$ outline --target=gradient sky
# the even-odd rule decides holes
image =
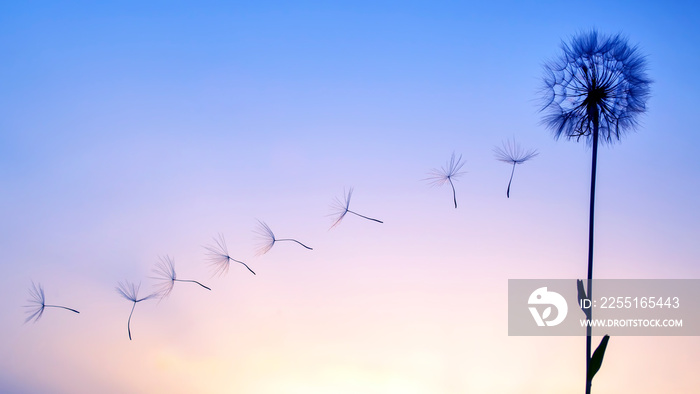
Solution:
[[[565,2],[333,2],[133,2],[5,2],[0,13],[0,236],[0,392],[25,393],[466,393],[581,393],[584,381],[584,337],[508,337],[507,332],[507,280],[514,278],[581,278],[586,276],[587,227],[590,149],[581,143],[554,140],[539,122],[538,101],[543,63],[559,54],[560,42],[593,27],[605,33],[623,33],[647,55],[653,93],[640,127],[618,144],[599,151],[595,267],[596,278],[700,278],[698,134],[700,11],[694,2],[590,1],[577,7]],[[612,337],[602,369],[594,380],[594,393],[689,393],[697,391],[700,341],[697,337]],[[179,282],[168,300],[139,303],[132,319],[133,342],[127,339],[126,322],[131,305],[113,290],[119,280],[142,281],[142,291],[152,290],[151,271],[161,254],[173,257],[180,277],[203,281],[212,291]],[[212,278],[203,249],[219,231],[225,235],[232,255],[247,262],[258,275],[234,265],[226,276]],[[516,170],[510,200],[504,197],[510,168],[494,159],[492,148],[511,137],[541,154]],[[464,156],[466,173],[456,184],[460,208],[453,209],[449,187],[431,187],[424,181],[430,169],[444,165],[453,151]],[[30,282],[42,282],[49,302],[75,307],[81,314],[48,309],[39,322],[23,324]],[[267,255],[255,257],[255,219],[265,220],[279,236],[297,238],[315,250],[280,242]],[[386,222],[381,225],[350,216],[331,231],[330,203],[350,186],[355,188],[351,209]]]

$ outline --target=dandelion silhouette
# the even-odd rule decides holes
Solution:
[[[461,162],[462,156],[460,155],[457,159],[454,152],[453,152],[449,161],[448,161],[446,166],[439,169],[432,169],[430,173],[431,177],[424,179],[431,182],[429,184],[436,186],[442,186],[443,184],[448,183],[452,186],[454,205],[456,209],[457,207],[456,193],[453,180],[464,174],[464,172],[460,172],[461,167],[465,164]]]
[[[231,261],[241,264],[247,268],[251,273],[255,275],[255,273],[248,265],[241,261],[232,258],[229,254],[224,236],[219,232],[218,238],[214,238],[215,245],[207,245],[203,247],[208,251],[207,255],[210,263],[214,270],[214,275],[222,275],[228,272]]]
[[[55,305],[49,305],[45,303],[45,294],[42,285],[32,282],[32,286],[29,290],[30,297],[27,301],[34,305],[26,305],[25,308],[32,308],[26,312],[30,314],[25,320],[25,323],[31,321],[35,322],[39,320],[46,308],[59,308],[68,310],[77,313],[81,313],[74,309],[63,306]]]
[[[524,150],[514,141],[508,141],[503,142],[503,147],[495,147],[494,151],[497,160],[510,164],[512,164],[512,169],[507,189],[507,198],[509,198],[510,189],[516,164],[521,164],[531,159],[539,154],[536,149]]]
[[[290,241],[295,242],[307,249],[312,250],[312,248],[305,245],[297,240],[289,238],[283,239],[278,239],[270,228],[265,222],[258,220],[259,227],[254,231],[258,236],[260,240],[260,244],[258,248],[257,255],[262,255],[266,253],[273,247],[276,242],[285,241]]]
[[[160,257],[160,260],[153,271],[157,276],[152,278],[161,282],[156,293],[160,299],[166,298],[170,294],[174,287],[175,282],[188,282],[195,283],[208,290],[212,289],[197,281],[193,280],[177,279],[177,275],[174,266],[174,260],[167,255],[164,257]]]
[[[360,217],[373,221],[380,223],[384,223],[380,220],[376,219],[365,216],[350,210],[349,207],[353,191],[352,186],[344,195],[344,201],[341,201],[336,197],[334,202],[331,207],[335,211],[330,215],[336,217],[332,226],[331,225],[331,229],[338,225],[340,223],[347,213],[351,213]]]
[[[140,284],[136,285],[133,283],[126,281],[124,282],[119,282],[116,288],[117,292],[126,299],[134,303],[133,304],[129,317],[127,326],[128,330],[129,339],[132,340],[130,328],[130,323],[136,304],[140,302],[144,301],[156,296],[158,294],[154,293],[142,298],[138,298],[138,293],[140,288]]]
[[[584,138],[596,148],[599,141],[611,143],[620,139],[626,130],[636,127],[638,123],[637,117],[646,111],[646,102],[649,96],[651,80],[646,75],[646,58],[640,54],[636,46],[629,46],[627,40],[620,35],[606,36],[591,31],[575,36],[570,44],[562,43],[563,55],[545,65],[542,111],[547,111],[542,123],[552,130],[556,139],[562,137],[579,139]]]
[[[620,35],[604,36],[594,30],[574,36],[570,44],[562,43],[562,56],[545,65],[542,111],[546,112],[543,122],[553,133],[555,138],[582,139],[592,145],[588,248],[587,294],[578,295],[592,300],[594,217],[597,156],[599,143],[612,143],[638,124],[637,118],[646,111],[646,102],[649,96],[651,81],[646,74],[647,62],[636,46],[630,46],[627,40]],[[590,394],[593,376],[602,363],[602,357],[609,337],[605,337],[599,348],[602,352],[593,360],[591,356],[592,330],[588,324],[586,346],[586,394]],[[590,310],[586,318],[592,319]]]

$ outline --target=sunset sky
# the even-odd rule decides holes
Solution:
[[[594,278],[700,278],[700,178],[698,121],[700,7],[693,2],[589,1],[579,6],[565,2],[518,2],[354,1],[350,2],[184,1],[62,2],[6,2],[0,11],[0,280],[0,393],[191,393],[298,394],[583,393],[585,337],[508,337],[507,279],[524,278],[586,278],[588,201],[591,151],[584,143],[553,139],[539,112],[544,62],[559,55],[561,42],[593,27],[606,34],[622,33],[647,56],[653,92],[639,127],[617,144],[599,149]],[[700,384],[700,337],[612,337],[593,393],[694,393]],[[211,292],[191,283],[177,283],[169,298],[138,303],[131,322],[132,342],[125,327],[132,305],[114,290],[119,281],[141,282],[141,295],[155,291],[152,268],[166,254],[173,257],[179,278],[197,280],[212,288]],[[233,257],[246,262],[257,275],[234,263],[226,276],[213,277],[203,249],[221,232]],[[494,159],[493,148],[512,138],[540,155],[516,168],[509,200],[505,194],[511,167]],[[444,166],[453,152],[463,156],[465,174],[455,182],[459,207],[455,210],[449,185],[434,188],[425,180],[432,169]],[[77,309],[81,314],[51,308],[35,323],[24,323],[31,282],[43,284],[47,302]],[[257,256],[256,221],[265,221],[280,238],[295,238],[314,249],[279,242],[265,255]],[[350,209],[385,222],[380,224],[349,215],[333,230],[332,201],[354,186]]]

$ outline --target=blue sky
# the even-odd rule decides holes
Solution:
[[[0,67],[0,242],[2,279],[0,352],[6,354],[0,386],[33,392],[119,391],[150,392],[175,375],[183,379],[172,391],[197,388],[205,392],[338,392],[343,387],[381,392],[537,392],[579,392],[583,338],[555,339],[557,351],[537,357],[562,377],[543,386],[541,373],[521,367],[545,339],[507,338],[504,303],[508,278],[584,277],[590,149],[574,142],[555,141],[540,123],[539,99],[543,62],[559,54],[559,44],[580,31],[622,32],[647,55],[653,93],[639,129],[599,154],[595,276],[611,278],[699,278],[697,127],[698,6],[691,2],[590,2],[575,10],[563,2],[491,2],[294,2],[42,2],[5,4],[0,15],[0,47],[5,55]],[[685,392],[698,385],[692,355],[700,346],[696,338],[622,338],[612,343],[595,391],[615,393],[635,378],[637,392],[657,392],[663,387]],[[145,290],[158,255],[173,255],[180,273],[211,284],[212,294],[176,287],[173,299],[136,308],[133,344],[124,333],[129,304],[113,292],[118,280],[142,281]],[[234,269],[225,278],[210,278],[201,247],[222,231],[231,248],[259,274],[255,277]],[[32,280],[43,283],[49,297],[81,309],[79,317],[48,313],[34,325],[22,325],[26,292]],[[460,208],[453,209],[448,188],[431,188],[423,181],[430,169],[444,165],[453,151],[464,156],[466,174],[456,184]],[[494,160],[492,148],[511,137],[541,154],[516,170],[510,200],[504,197],[510,168]],[[265,220],[280,236],[295,237],[315,248],[313,253],[279,244],[266,256],[255,257],[255,219]],[[329,203],[354,185],[353,206],[361,213],[384,220],[383,226],[350,217],[330,232]],[[36,361],[46,369],[60,363],[94,377],[80,386],[58,372],[32,380]],[[668,359],[692,360],[679,368],[664,367],[638,349],[656,349]],[[232,386],[225,369],[210,368],[211,364],[242,368],[249,375]],[[111,358],[101,369],[90,361],[97,355]],[[137,369],[141,372],[127,384],[121,377]],[[294,359],[299,349],[312,349],[304,360]],[[476,311],[495,320],[477,319],[463,310]],[[475,301],[492,296],[492,306]],[[328,367],[321,379],[314,372]]]

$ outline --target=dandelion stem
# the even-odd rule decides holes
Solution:
[[[254,271],[246,264],[244,262],[233,259],[230,259],[245,266],[252,274],[256,275]]]
[[[197,281],[193,280],[189,280],[173,279],[173,281],[186,282],[196,283],[197,284],[204,288],[208,289],[206,290],[210,290],[212,289],[204,285]]]
[[[128,327],[128,335],[130,340],[132,340],[132,338],[130,330],[130,321],[132,317],[134,309],[135,309],[136,303],[137,302],[133,302],[132,310],[131,311],[128,320],[127,329]]]
[[[513,162],[513,165],[511,173],[510,178],[507,189],[507,198],[509,198],[509,194],[513,177],[514,173],[515,165],[516,167],[516,162]]]
[[[457,206],[456,193],[454,185],[452,181],[451,176],[448,176],[447,178],[452,188],[453,192],[453,197],[455,208],[456,210]]]
[[[49,307],[60,308],[68,310],[76,313],[80,313],[80,312],[74,309],[62,306],[54,305],[44,305],[44,307]]]
[[[597,108],[592,110],[593,134],[593,141],[591,173],[590,203],[589,220],[589,248],[588,246],[587,298],[592,300],[593,256],[594,226],[595,187],[596,182],[597,152],[599,135],[599,127],[598,120],[599,114]],[[591,359],[592,337],[592,329],[591,325],[587,325],[586,354],[586,394],[590,394],[591,390],[592,379],[589,374]],[[588,317],[592,320],[592,308]]]
[[[310,247],[309,247],[298,241],[294,239],[277,239],[274,241],[292,241],[297,243],[307,249],[312,250],[314,249]]]
[[[383,221],[376,219],[368,217],[352,211],[348,210],[346,211],[350,213],[351,213],[363,218],[380,223],[383,223]]]

